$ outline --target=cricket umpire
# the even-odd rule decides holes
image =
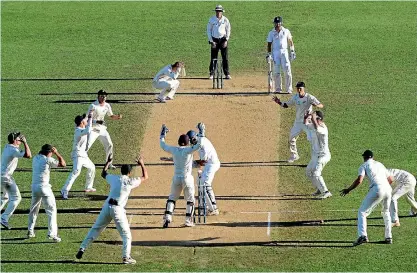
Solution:
[[[210,73],[209,79],[213,79],[214,71],[213,63],[213,59],[217,59],[219,50],[221,51],[224,75],[226,75],[226,79],[231,79],[229,70],[228,57],[228,42],[230,38],[231,30],[231,26],[229,21],[223,14],[224,10],[221,5],[217,5],[215,9],[216,15],[212,16],[209,20],[207,27],[207,34],[209,43],[211,46],[211,57],[209,69]]]

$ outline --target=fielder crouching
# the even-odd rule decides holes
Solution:
[[[174,175],[172,179],[171,192],[166,203],[166,210],[163,219],[163,228],[167,228],[172,221],[172,216],[175,208],[175,204],[179,197],[182,191],[184,191],[184,199],[187,201],[186,212],[185,226],[190,227],[194,226],[193,220],[194,206],[195,202],[194,197],[195,190],[194,185],[194,179],[192,175],[193,159],[193,152],[197,151],[202,146],[199,140],[195,145],[188,147],[190,141],[188,136],[184,134],[179,137],[178,142],[179,147],[177,146],[170,146],[165,143],[165,140],[168,129],[164,124],[162,127],[160,138],[160,145],[163,150],[172,154],[174,165]]]
[[[180,83],[177,79],[180,76],[185,76],[185,72],[184,63],[178,61],[173,64],[170,64],[161,69],[155,76],[153,80],[152,84],[155,89],[161,89],[160,93],[157,99],[159,102],[164,103],[168,100],[173,100],[176,92],[179,87]]]
[[[125,264],[135,264],[137,261],[130,257],[131,251],[131,244],[132,238],[128,220],[126,214],[125,207],[132,189],[138,187],[143,182],[148,179],[148,174],[142,157],[140,156],[135,160],[137,164],[141,166],[142,172],[142,177],[131,177],[132,171],[132,165],[122,165],[121,170],[121,175],[113,175],[106,173],[112,161],[112,155],[110,155],[102,172],[102,177],[105,178],[110,187],[110,192],[95,223],[88,233],[81,245],[76,257],[77,259],[81,259],[87,247],[96,239],[113,219],[118,230],[123,242],[123,258],[122,262]]]

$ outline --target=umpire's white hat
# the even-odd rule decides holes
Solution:
[[[214,11],[219,11],[224,12],[225,11],[223,7],[221,6],[223,5],[217,5]]]

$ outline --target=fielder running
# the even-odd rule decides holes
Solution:
[[[217,207],[215,196],[212,186],[213,179],[216,173],[220,167],[220,162],[216,151],[213,145],[209,139],[205,135],[205,124],[200,122],[197,126],[199,131],[198,135],[191,129],[187,134],[190,140],[190,145],[196,145],[199,137],[201,143],[201,147],[199,150],[200,159],[199,162],[203,162],[205,163],[199,166],[204,168],[199,176],[199,187],[204,185],[206,188],[206,194],[207,200],[211,200],[207,202],[208,210],[208,215],[218,215],[219,211]],[[200,204],[203,204],[202,200],[199,200]],[[200,195],[199,198],[203,198]]]
[[[45,209],[45,211],[48,217],[48,238],[56,242],[60,242],[61,238],[58,236],[57,217],[57,211],[54,193],[53,193],[50,182],[50,169],[56,167],[66,167],[66,162],[58,152],[56,148],[48,144],[42,146],[40,153],[33,158],[32,189],[32,198],[28,224],[28,238],[35,237],[34,229],[41,204],[42,203]],[[54,153],[58,159],[51,158]]]
[[[369,190],[358,211],[358,239],[352,244],[355,246],[368,242],[367,229],[367,218],[376,206],[380,203],[382,204],[382,215],[384,220],[385,230],[385,244],[392,244],[391,219],[389,209],[391,201],[391,196],[392,190],[390,185],[393,181],[393,178],[383,164],[373,159],[373,151],[367,150],[362,154],[364,162],[360,167],[358,171],[358,176],[349,188],[344,189],[340,192],[341,196],[344,196],[361,184],[365,176],[368,177],[370,186]]]
[[[294,45],[292,38],[291,32],[287,29],[282,26],[282,17],[275,17],[273,21],[274,25],[274,29],[269,32],[267,39],[268,44],[267,47],[267,63],[274,61],[275,87],[275,92],[280,93],[282,92],[282,85],[281,72],[280,74],[281,66],[284,73],[287,93],[291,94],[293,90],[292,85],[292,80],[291,65],[290,61],[293,61],[296,57]],[[288,53],[288,43],[290,47],[290,56]]]
[[[307,125],[308,130],[310,131],[312,152],[311,153],[311,159],[306,169],[306,174],[308,178],[312,183],[316,190],[317,191],[312,195],[318,198],[323,199],[333,196],[328,189],[321,174],[324,167],[330,161],[331,157],[328,144],[328,131],[327,127],[323,121],[324,117],[323,113],[320,111],[315,111],[311,116],[312,123]],[[308,118],[306,115],[306,120]]]
[[[406,195],[406,199],[408,203],[409,203],[411,207],[410,211],[410,215],[413,216],[417,214],[417,203],[414,198],[416,183],[416,178],[410,173],[406,171],[397,169],[388,169],[389,174],[394,178],[394,182],[396,186],[393,191],[390,209],[391,217],[394,226],[400,226],[398,214],[398,204],[397,200],[404,195]]]
[[[68,195],[71,188],[76,179],[81,172],[82,167],[85,167],[87,169],[85,189],[84,192],[94,192],[97,190],[93,186],[95,175],[95,165],[89,158],[86,150],[87,146],[87,137],[90,132],[91,134],[92,116],[90,111],[87,120],[85,114],[76,116],[74,120],[76,126],[73,139],[73,145],[72,152],[71,156],[73,161],[73,168],[66,181],[66,182],[61,190],[61,194],[64,199],[68,199]]]
[[[140,156],[136,159],[136,163],[141,166],[142,172],[142,177],[131,177],[132,173],[132,165],[122,165],[121,170],[121,175],[113,175],[106,173],[110,165],[111,165],[112,159],[110,155],[104,167],[101,175],[110,186],[110,191],[108,197],[104,203],[101,211],[96,221],[83,241],[76,256],[77,259],[81,259],[86,249],[101,233],[110,223],[113,220],[120,235],[123,241],[122,262],[125,264],[135,264],[137,261],[130,257],[131,251],[131,244],[132,238],[129,223],[126,214],[125,207],[129,197],[131,190],[139,186],[143,182],[148,179],[148,174],[142,157]]]
[[[289,146],[291,155],[288,162],[291,163],[299,159],[299,157],[296,145],[296,141],[299,135],[303,131],[305,131],[307,135],[307,139],[310,140],[311,138],[307,129],[306,124],[310,124],[310,120],[305,121],[304,118],[306,114],[312,113],[312,105],[318,108],[322,108],[324,107],[317,98],[310,94],[305,91],[305,82],[298,82],[296,86],[298,94],[292,96],[290,100],[286,102],[281,102],[280,99],[275,96],[272,98],[275,102],[284,108],[287,108],[292,105],[295,105],[296,109],[296,116],[295,121],[292,128],[290,132],[289,142]]]
[[[185,72],[184,63],[176,61],[173,65],[170,64],[161,69],[155,76],[153,80],[152,84],[155,89],[161,89],[160,93],[157,99],[159,102],[164,103],[168,100],[173,100],[176,92],[179,87],[180,83],[177,79],[180,76],[185,76]]]
[[[118,120],[122,118],[122,114],[114,115],[110,104],[106,102],[107,96],[107,92],[103,90],[99,90],[97,100],[90,105],[88,110],[87,115],[91,112],[92,116],[92,127],[91,131],[88,135],[87,144],[87,152],[96,140],[98,138],[103,145],[106,155],[106,161],[110,154],[114,155],[113,152],[113,144],[109,134],[107,130],[107,126],[105,124],[104,118],[107,114],[112,120]],[[112,169],[116,169],[111,163],[110,168]]]
[[[201,148],[201,142],[199,141],[194,145],[190,147],[186,147],[189,145],[189,137],[186,135],[181,135],[178,141],[179,147],[175,146],[170,146],[165,143],[165,140],[168,129],[165,125],[162,125],[160,140],[160,146],[165,151],[172,154],[174,163],[174,175],[172,179],[171,192],[166,203],[166,210],[163,219],[163,228],[167,228],[172,221],[172,217],[175,207],[176,202],[180,196],[182,191],[184,191],[184,199],[187,201],[186,210],[185,226],[190,227],[194,226],[193,220],[194,206],[195,201],[194,198],[195,191],[194,186],[194,179],[192,175],[193,159],[193,152]]]
[[[19,204],[22,198],[18,187],[13,177],[13,173],[17,167],[19,157],[20,158],[32,158],[31,152],[26,140],[25,136],[20,134],[20,132],[13,132],[8,135],[8,144],[6,144],[2,154],[1,165],[1,193],[2,191],[0,211],[1,211],[9,200],[9,203],[6,208],[4,212],[1,216],[1,225],[6,229],[11,229],[8,222],[10,218]],[[22,142],[24,145],[25,151],[18,150]]]

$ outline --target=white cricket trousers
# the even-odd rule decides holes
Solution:
[[[126,214],[126,212],[124,208],[120,206],[109,205],[107,199],[105,204],[104,204],[100,213],[94,224],[83,241],[80,247],[86,249],[101,233],[110,223],[113,220],[120,235],[122,239],[123,244],[122,257],[125,258],[130,257],[131,251],[131,246],[132,238],[128,220]]]
[[[391,201],[391,197],[392,189],[388,183],[384,186],[374,184],[370,189],[364,200],[363,200],[358,212],[358,236],[367,236],[367,218],[371,213],[376,206],[380,203],[382,204],[382,209],[381,213],[383,217],[384,221],[385,229],[385,238],[392,238],[391,227],[391,219],[389,211]]]
[[[407,181],[405,181],[397,185],[395,189],[393,191],[390,209],[392,221],[395,222],[399,220],[398,215],[398,203],[397,201],[401,196],[406,195],[406,199],[409,204],[410,204],[411,208],[411,210],[415,213],[417,213],[417,203],[415,199],[414,198],[415,189],[416,185],[416,180],[414,176],[409,176],[408,178],[407,176]]]
[[[171,78],[162,78],[157,81],[153,81],[153,87],[156,89],[161,89],[160,93],[158,97],[160,99],[166,99],[167,96],[171,99],[173,99],[176,92],[179,87],[180,83],[179,81]],[[168,91],[168,94],[165,93]]]
[[[285,76],[286,90],[288,93],[292,93],[293,90],[292,85],[292,77],[291,66],[289,58],[288,50],[286,49],[281,49],[281,50],[273,52],[274,65],[275,83],[276,92],[282,92],[282,88],[281,69],[281,67],[283,71]]]
[[[217,206],[214,192],[212,188],[212,183],[215,175],[218,170],[219,170],[220,166],[220,162],[217,163],[209,164],[205,165],[202,174],[201,172],[201,176],[199,179],[199,187],[204,186],[202,185],[206,186],[206,192],[205,194],[207,202],[206,203],[210,212],[218,208],[217,207]],[[200,203],[203,200],[199,200]]]
[[[290,153],[294,156],[298,156],[298,152],[297,148],[296,143],[298,137],[303,131],[305,132],[307,136],[307,140],[310,141],[311,139],[310,134],[308,130],[306,125],[302,122],[297,122],[295,121],[292,128],[291,129],[290,133],[289,142]]]
[[[184,194],[184,198],[187,203],[186,213],[192,214],[194,207],[195,200],[194,198],[195,190],[194,181],[194,177],[190,174],[184,176],[182,175],[174,175],[172,179],[171,190],[170,194],[168,198],[167,206],[166,211],[167,212],[164,217],[171,222],[172,220],[172,214],[174,210],[174,203],[170,202],[171,201],[177,202],[183,190]],[[186,219],[187,221],[187,216]]]
[[[113,148],[113,144],[109,134],[106,126],[98,124],[94,124],[92,129],[88,137],[88,149],[86,150],[89,150],[95,141],[96,141],[97,137],[102,144],[104,148],[106,154],[106,158],[105,161],[107,161],[109,155],[112,154],[114,159]]]
[[[89,189],[94,187],[93,186],[95,175],[95,166],[93,162],[87,157],[76,157],[74,158],[73,159],[73,167],[72,171],[69,175],[62,189],[62,191],[64,191],[68,192],[71,188],[76,179],[79,175],[81,172],[83,166],[87,169],[86,180],[85,189]]]
[[[322,171],[326,164],[330,161],[332,155],[328,154],[323,156],[318,156],[313,154],[311,159],[306,169],[306,174],[308,178],[312,183],[314,187],[320,191],[322,193],[323,193],[329,190],[328,189],[322,176]]]
[[[32,197],[31,206],[29,214],[28,229],[29,231],[34,232],[35,225],[41,204],[42,203],[48,218],[48,236],[57,236],[58,231],[57,222],[57,211],[55,199],[53,192],[50,185],[43,186],[32,186]]]
[[[10,218],[21,201],[21,195],[18,187],[13,177],[11,176],[2,176],[1,179],[1,193],[2,191],[1,200],[1,204],[0,211],[3,209],[7,202],[9,202],[4,212],[1,216],[1,220],[8,222],[9,218]]]

